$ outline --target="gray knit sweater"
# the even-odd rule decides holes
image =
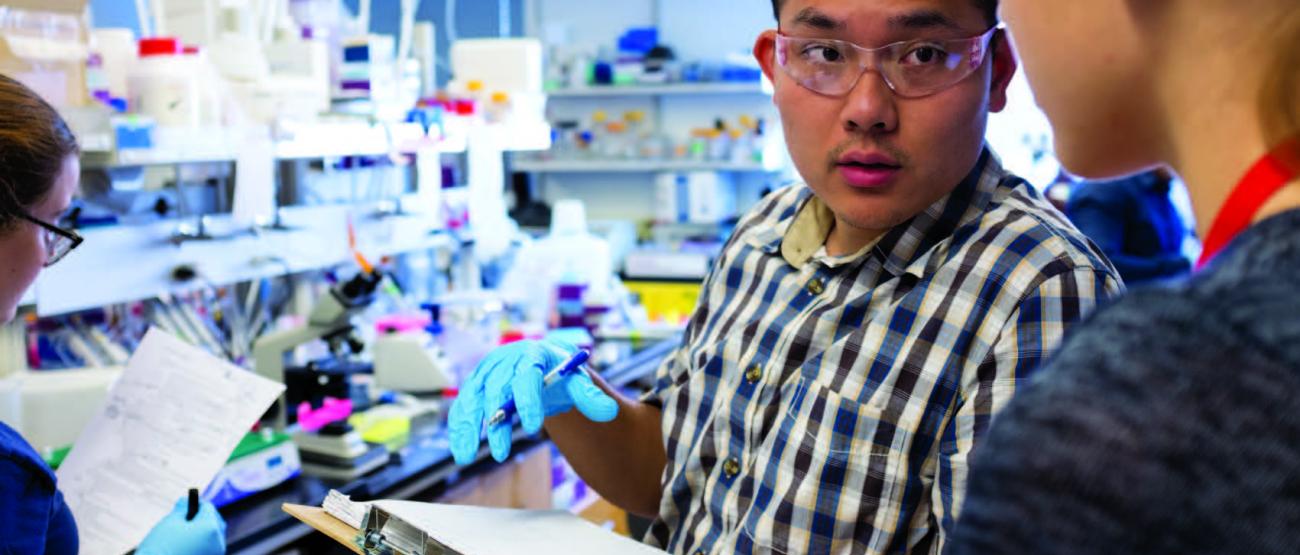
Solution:
[[[1206,270],[1178,284],[1135,291],[1096,314],[1067,340],[1054,358],[995,420],[973,463],[968,496],[948,548],[948,554],[1300,554],[1300,209],[1259,222],[1240,235]]]

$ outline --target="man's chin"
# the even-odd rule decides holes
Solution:
[[[860,230],[886,232],[907,221],[910,217],[902,210],[888,203],[868,202],[864,198],[836,198],[829,201],[823,200],[835,215],[837,220]]]

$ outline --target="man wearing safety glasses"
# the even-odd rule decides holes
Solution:
[[[513,396],[526,431],[543,426],[586,482],[615,504],[655,519],[644,541],[676,553],[938,553],[961,507],[969,457],[993,417],[1075,322],[1122,287],[1110,263],[1029,185],[1005,173],[983,139],[988,112],[1002,109],[1017,62],[996,20],[994,0],[774,0],[779,28],[760,35],[753,52],[772,82],[792,158],[805,183],[774,191],[742,219],[711,271],[680,347],[662,364],[652,390],[638,401],[581,372],[544,388],[541,377],[574,349],[555,342],[521,342],[495,350],[466,382],[450,415],[453,451],[461,462],[474,459],[484,416]],[[509,425],[486,430],[493,454],[501,461],[509,454]]]

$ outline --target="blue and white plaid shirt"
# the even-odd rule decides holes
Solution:
[[[766,197],[740,223],[708,277],[681,346],[664,363],[646,400],[662,406],[667,463],[660,509],[645,541],[676,553],[938,553],[962,503],[968,458],[995,414],[1058,343],[1065,332],[1103,300],[1122,292],[1117,273],[1090,243],[1025,182],[1007,174],[987,149],[976,168],[951,194],[853,256],[829,257],[822,246],[834,217],[805,185],[786,187]]]

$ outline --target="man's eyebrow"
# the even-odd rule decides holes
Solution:
[[[911,30],[941,27],[956,30],[962,29],[954,20],[941,12],[933,10],[918,10],[890,17],[887,24],[892,28]]]
[[[844,21],[836,19],[814,8],[803,8],[793,20],[794,25],[803,25],[815,28],[815,29],[831,31],[843,29],[846,25]]]

